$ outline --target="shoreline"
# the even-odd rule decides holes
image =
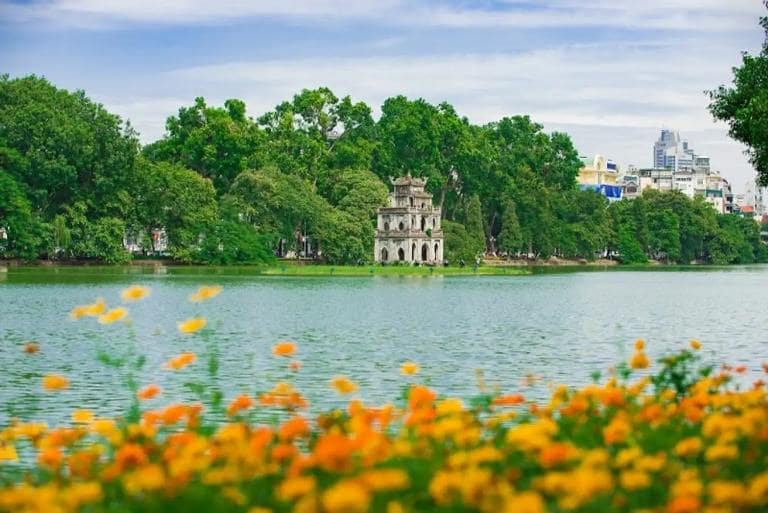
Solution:
[[[42,261],[24,262],[16,260],[0,260],[0,276],[5,275],[12,268],[31,270],[71,270],[80,269],[89,273],[112,269],[141,274],[150,273],[154,274],[169,271],[174,274],[183,275],[190,271],[215,274],[246,274],[269,277],[314,277],[413,276],[526,276],[561,272],[650,271],[689,271],[718,269],[722,270],[737,266],[719,266],[704,264],[666,264],[657,262],[635,265],[624,265],[608,260],[585,261],[550,259],[546,261],[498,260],[486,261],[477,268],[468,265],[464,267],[455,266],[443,267],[380,265],[370,264],[359,266],[322,264],[311,262],[281,261],[267,265],[242,265],[214,266],[186,264],[164,259],[134,260],[127,264],[108,264],[91,261],[74,261],[62,262]]]

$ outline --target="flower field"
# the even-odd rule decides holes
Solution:
[[[392,373],[401,373],[404,394],[385,405],[369,405],[357,398],[354,376],[328,376],[328,393],[349,397],[346,408],[311,416],[306,398],[289,381],[277,382],[270,391],[225,397],[212,385],[198,387],[199,402],[164,404],[162,388],[152,383],[138,383],[133,373],[144,362],[140,354],[120,359],[103,356],[104,362],[118,369],[135,398],[132,408],[119,418],[98,418],[83,404],[66,426],[51,427],[30,419],[16,419],[0,429],[0,511],[18,513],[110,512],[164,512],[323,513],[463,511],[525,513],[558,512],[718,513],[768,511],[768,400],[762,380],[744,388],[740,375],[748,369],[708,365],[699,354],[701,344],[693,339],[676,353],[651,362],[642,340],[637,340],[633,357],[586,387],[553,386],[548,401],[534,402],[515,390],[489,390],[480,383],[477,397],[465,400],[443,396],[420,381],[420,366],[414,362],[393,363]],[[102,299],[73,309],[70,317],[105,324],[130,321],[129,302],[148,300],[150,289],[134,285],[122,293],[123,304],[110,308]],[[181,373],[190,366],[203,365],[215,375],[216,347],[203,354],[182,351],[157,372]],[[276,341],[269,356],[277,367],[301,373],[296,344]],[[66,375],[50,374],[41,377],[40,388],[53,401],[71,387]],[[201,316],[179,321],[178,331],[192,337],[204,335],[208,321]],[[189,299],[193,302],[214,300],[221,287],[203,287]],[[21,349],[31,358],[44,349],[30,342]],[[274,412],[274,423],[257,422],[263,411]]]

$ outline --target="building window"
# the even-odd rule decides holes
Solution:
[[[389,223],[387,222],[385,222],[384,225],[384,229],[385,231],[389,231],[390,227]]]
[[[413,197],[410,197],[409,199],[409,203],[412,208],[414,205],[414,201]]]
[[[423,216],[421,219],[421,231],[423,231],[425,230],[426,222],[425,218]]]
[[[381,260],[385,262],[388,260],[388,252],[386,248],[382,248],[381,253]]]
[[[414,242],[412,245],[412,253],[411,260],[414,261],[416,260],[416,245]]]
[[[439,245],[438,243],[435,243],[434,248],[434,258],[437,259],[438,257],[439,251],[438,253]]]
[[[403,249],[401,248],[399,249],[398,250],[398,258],[400,261],[404,261],[405,259],[405,254]]]
[[[401,221],[398,226],[400,231],[404,230],[404,223]]]
[[[421,260],[423,261],[427,261],[428,259],[428,246],[425,242],[422,247],[421,256]]]

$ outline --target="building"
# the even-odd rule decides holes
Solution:
[[[594,190],[599,192],[605,196],[610,200],[619,200],[622,196],[622,188],[619,184],[619,167],[611,160],[607,159],[601,155],[597,155],[592,159],[585,157],[581,157],[584,164],[580,170],[577,178],[577,182],[581,190]]]
[[[654,168],[664,168],[677,170],[693,168],[697,158],[702,158],[706,159],[706,165],[709,166],[709,159],[706,157],[697,157],[687,141],[682,139],[677,131],[662,129],[659,139],[655,143],[653,149],[653,156],[652,160]]]
[[[432,195],[424,190],[427,180],[409,176],[392,181],[394,189],[389,196],[390,206],[377,209],[377,226],[374,251],[374,260],[378,263],[400,262],[434,264],[443,262],[444,242],[441,224],[441,209],[432,205]]]
[[[754,207],[754,211],[756,218],[762,218],[762,216],[768,214],[768,187],[764,187],[760,186],[757,180],[748,180],[745,185],[745,204]]]

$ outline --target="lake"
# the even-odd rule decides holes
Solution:
[[[277,381],[290,378],[308,398],[314,411],[341,405],[344,401],[329,390],[328,379],[337,374],[348,375],[360,385],[359,396],[366,401],[381,402],[395,400],[407,380],[398,373],[401,362],[412,359],[422,365],[421,377],[443,394],[467,397],[477,393],[476,370],[483,370],[486,382],[508,392],[518,391],[541,397],[552,382],[578,384],[589,381],[593,370],[603,371],[632,354],[633,340],[644,337],[651,357],[686,346],[691,337],[701,339],[707,360],[750,365],[748,380],[760,376],[760,363],[768,359],[768,265],[714,269],[580,272],[546,272],[525,276],[266,277],[241,268],[130,267],[10,267],[0,274],[0,405],[0,424],[7,424],[9,414],[55,422],[65,422],[74,408],[87,407],[103,415],[123,414],[131,396],[120,383],[121,373],[97,360],[100,350],[116,355],[139,353],[148,357],[139,377],[142,384],[153,382],[165,389],[162,397],[149,402],[152,407],[193,397],[183,382],[208,379],[203,360],[178,374],[162,369],[163,362],[185,350],[204,354],[208,343],[216,346],[220,356],[219,383],[228,400],[237,393],[265,391]],[[129,306],[132,324],[98,325],[93,319],[69,320],[71,308],[103,296],[112,307],[120,302],[120,290],[133,283],[151,286],[151,297]],[[280,340],[296,341],[303,368],[296,374],[269,351]],[[41,393],[40,377],[53,371],[71,378],[70,389],[55,395]],[[204,335],[180,335],[175,324],[197,314],[210,319]],[[187,297],[203,284],[221,284],[225,288],[219,297],[202,304],[191,304]],[[32,356],[21,350],[27,340],[39,341],[42,351]]]

